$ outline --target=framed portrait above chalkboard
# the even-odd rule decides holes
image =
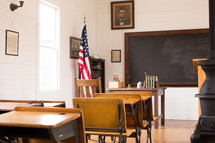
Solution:
[[[70,37],[70,58],[73,59],[78,59],[79,55],[80,43],[81,39],[80,38]]]
[[[19,40],[19,33],[14,31],[6,30],[6,35],[5,50],[5,54],[7,55],[18,56]]]
[[[134,28],[134,1],[122,1],[118,2],[111,2],[111,29],[123,29]]]

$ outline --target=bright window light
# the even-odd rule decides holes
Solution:
[[[39,84],[40,90],[59,90],[59,39],[59,8],[42,0],[41,0],[40,5],[40,18],[39,43],[40,46],[39,51],[39,63],[40,67],[39,74],[39,80],[40,80]]]

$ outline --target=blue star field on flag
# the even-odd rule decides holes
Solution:
[[[89,52],[88,45],[87,36],[86,25],[84,25],[82,32],[81,41],[80,46],[84,47],[83,48],[83,53],[84,51],[83,57],[84,59],[89,56]]]

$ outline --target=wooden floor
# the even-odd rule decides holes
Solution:
[[[154,129],[154,127],[152,127],[152,143],[190,143],[190,135],[193,133],[194,125],[197,124],[197,121],[192,121],[166,120],[166,122],[165,126],[159,126],[159,129]],[[146,141],[146,131],[144,130],[142,130],[141,143],[145,143]],[[97,141],[97,136],[92,136],[92,139],[87,143],[96,143]],[[127,141],[127,143],[135,143],[135,139],[133,138],[128,138]],[[106,138],[106,143],[112,143],[109,137]]]

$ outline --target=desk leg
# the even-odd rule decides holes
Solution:
[[[154,122],[155,129],[158,129],[159,125],[159,116],[158,111],[159,113],[158,102],[158,95],[156,95],[158,94],[154,95],[154,115],[156,118]]]
[[[143,104],[143,108],[147,116],[147,123],[148,121],[147,130],[147,139],[146,143],[148,143],[148,139],[150,139],[150,143],[152,142],[151,139],[151,126],[150,111],[150,101],[148,100],[146,101],[141,102],[143,103],[142,106]]]
[[[164,125],[165,125],[165,91],[163,91],[163,95],[161,97],[161,116],[162,114],[161,120],[161,124]]]
[[[140,127],[139,127],[138,112],[138,104],[134,105],[130,105],[130,114],[131,114],[135,124],[136,130],[135,128],[136,132],[136,143],[140,143],[141,133]],[[135,116],[136,114],[136,118]]]

